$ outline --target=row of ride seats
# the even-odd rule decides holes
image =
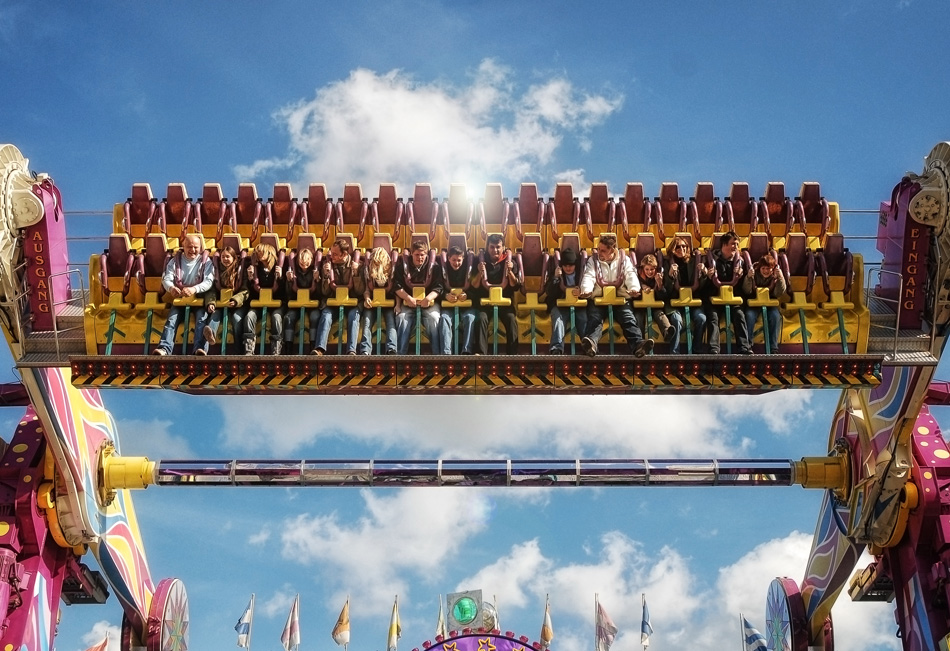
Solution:
[[[519,195],[511,200],[504,196],[501,184],[489,183],[482,198],[469,197],[465,185],[453,184],[445,201],[433,197],[430,184],[417,184],[408,202],[399,197],[394,184],[382,184],[372,201],[363,196],[360,184],[346,184],[342,199],[331,199],[324,184],[310,184],[306,199],[294,197],[290,183],[274,184],[272,196],[264,202],[253,183],[240,183],[235,199],[226,199],[219,183],[204,184],[200,199],[191,199],[183,183],[171,183],[162,201],[156,200],[148,183],[134,184],[130,197],[116,213],[114,231],[128,234],[132,249],[144,249],[148,234],[163,233],[173,249],[186,232],[201,233],[207,248],[216,248],[227,233],[239,233],[245,248],[254,246],[268,233],[283,247],[296,248],[300,233],[311,233],[328,243],[342,233],[351,233],[359,247],[370,248],[375,233],[387,233],[398,247],[407,248],[413,236],[424,233],[436,248],[447,248],[451,235],[463,235],[466,248],[483,248],[488,233],[501,232],[510,248],[521,248],[526,233],[540,233],[543,247],[554,248],[563,232],[577,232],[585,249],[591,247],[602,232],[616,233],[622,246],[634,247],[639,234],[653,234],[661,247],[674,233],[687,233],[696,248],[710,248],[715,234],[735,230],[745,246],[758,233],[770,248],[784,249],[791,234],[803,234],[805,246],[813,251],[824,246],[827,235],[838,231],[837,205],[826,202],[817,183],[803,183],[798,197],[786,197],[784,183],[771,182],[759,200],[750,195],[748,183],[732,183],[728,197],[718,198],[711,183],[697,183],[694,195],[685,200],[676,183],[662,183],[658,197],[647,198],[640,183],[627,183],[623,196],[611,197],[606,183],[591,184],[588,197],[577,198],[571,183],[557,183],[554,194],[546,203],[534,183],[521,183]]]
[[[801,292],[803,301],[811,297],[817,280],[821,280],[819,300],[830,298],[833,292],[851,293],[854,262],[841,233],[826,233],[824,246],[813,252],[807,245],[807,233],[792,233],[785,240],[786,247],[779,251],[769,246],[767,233],[752,233],[742,251],[743,257],[750,266],[765,254],[772,253],[786,278],[790,293]],[[164,234],[154,233],[147,235],[144,249],[136,250],[127,234],[115,233],[110,236],[109,247],[99,258],[96,281],[102,291],[101,302],[109,302],[111,293],[117,293],[122,301],[139,301],[149,292],[161,292],[161,278],[167,259],[175,250]],[[587,252],[578,233],[562,233],[557,249],[551,250],[544,247],[540,233],[523,233],[522,246],[517,249],[524,279],[524,293],[541,291],[547,273],[563,248],[573,248],[581,259],[586,259]],[[280,254],[281,264],[286,253],[294,254],[301,249],[310,249],[317,255],[323,246],[330,246],[314,233],[298,233],[295,249],[286,247],[272,234],[262,234],[260,241],[271,244]],[[662,268],[664,252],[653,233],[638,233],[627,253],[635,264],[649,254],[656,256]],[[246,255],[250,251],[246,240],[240,233],[226,233],[221,236],[220,246],[230,246]],[[370,246],[394,250],[392,237],[385,233],[376,233]],[[458,247],[474,256],[463,233],[452,233],[449,238],[449,245]],[[696,253],[697,257],[707,256],[709,250],[718,247],[720,234],[712,234],[709,240],[710,249]],[[434,246],[426,232],[412,235],[412,241],[421,241],[428,247]],[[337,237],[348,239],[353,250],[360,250],[355,235],[344,232]],[[396,252],[405,248],[396,246]]]
[[[802,342],[808,352],[805,336],[805,312],[823,314],[843,325],[846,312],[863,309],[860,292],[853,292],[854,262],[841,234],[828,234],[824,248],[814,252],[804,246],[805,234],[797,233],[788,239],[791,246],[779,252],[765,248],[775,255],[788,282],[788,296],[781,301],[787,320],[800,321]],[[110,238],[111,250],[104,252],[98,261],[98,278],[102,293],[101,302],[92,310],[102,317],[109,316],[108,341],[112,339],[117,312],[131,309],[160,315],[165,309],[161,299],[161,276],[166,260],[175,250],[167,247],[165,236],[157,232],[147,238],[148,245],[143,253],[132,250],[127,235],[119,233]],[[569,248],[577,252],[580,266],[584,264],[589,255],[578,233],[562,233],[558,248],[550,250],[543,247],[540,233],[525,233],[522,247],[515,252],[522,274],[523,291],[515,297],[520,317],[530,320],[532,333],[536,316],[539,328],[545,329],[546,310],[538,295],[558,263],[561,250]],[[624,250],[635,266],[647,254],[655,255],[662,266],[664,254],[653,233],[639,233],[635,241],[637,246]],[[323,242],[312,233],[301,233],[295,249],[282,250],[278,264],[292,264],[292,257],[304,249],[313,249],[318,266],[324,249]],[[476,269],[481,254],[465,247],[464,234],[452,234],[452,244],[466,250],[465,266],[471,270]],[[720,286],[714,304],[735,305],[743,303],[733,286]],[[372,247],[382,247],[408,259],[408,254],[403,247],[393,247],[391,235],[378,233],[373,236]],[[672,303],[680,308],[702,304],[691,294],[697,287],[684,287]],[[234,233],[223,235],[222,246],[232,246],[246,256],[251,250],[242,247],[241,235]],[[748,265],[762,255],[745,248],[741,255]],[[760,295],[748,305],[755,306],[779,303]],[[447,252],[431,249],[429,259],[432,265],[441,256],[443,263]],[[343,237],[360,253],[354,234],[342,233]],[[431,247],[427,233],[418,233],[413,237]],[[707,251],[696,251],[695,256],[710,265]],[[639,307],[655,309],[659,306],[645,298]],[[718,236],[713,235],[711,243],[718,246]],[[112,267],[119,273],[110,276]],[[839,326],[840,338],[845,329]]]

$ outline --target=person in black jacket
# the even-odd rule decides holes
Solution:
[[[577,264],[577,254],[573,249],[567,248],[560,252],[559,264],[547,280],[545,291],[545,302],[549,309],[552,326],[549,354],[563,354],[563,341],[571,326],[571,312],[573,312],[574,330],[578,337],[586,335],[587,317],[586,301],[574,308],[564,308],[564,313],[557,304],[557,300],[564,299],[571,293],[574,297],[579,297],[582,270]]]
[[[486,248],[478,266],[478,273],[472,283],[472,294],[473,300],[477,299],[479,304],[477,354],[488,354],[488,328],[494,312],[493,306],[484,303],[489,296],[491,286],[503,286],[503,297],[511,299],[511,305],[498,307],[499,322],[504,324],[506,333],[506,353],[510,355],[518,354],[519,332],[514,304],[514,293],[521,287],[519,271],[515,266],[512,252],[504,247],[502,234],[493,233],[486,239]]]
[[[739,238],[733,230],[723,234],[720,240],[720,248],[713,250],[711,255],[713,264],[706,271],[708,277],[716,286],[715,279],[722,285],[729,284],[737,285],[746,271],[739,253]],[[731,320],[734,330],[736,343],[740,354],[752,354],[745,312],[742,305],[731,306]],[[720,353],[720,311],[710,303],[708,309],[709,354],[716,354]],[[741,292],[736,292],[736,296],[741,296]]]
[[[439,331],[440,309],[436,299],[442,295],[441,268],[432,261],[424,243],[417,241],[412,244],[410,259],[401,261],[397,266],[394,281],[394,293],[400,300],[396,312],[396,336],[399,354],[407,354],[410,340],[416,323],[417,310],[421,312],[421,317],[426,334],[429,339],[432,354],[437,355],[442,352]],[[413,290],[417,287],[424,287],[424,296],[419,299],[414,298]]]

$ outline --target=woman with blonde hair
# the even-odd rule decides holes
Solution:
[[[377,306],[373,300],[374,289],[385,289],[386,300],[395,301],[393,289],[393,263],[391,254],[384,247],[377,247],[368,254],[364,267],[363,312],[361,322],[362,336],[359,345],[359,355],[370,355],[373,351],[373,330],[377,320],[377,314],[381,312],[385,325],[386,337],[385,354],[395,354],[397,350],[394,308]],[[377,342],[377,350],[382,346]]]
[[[320,293],[320,278],[313,251],[304,247],[298,251],[289,265],[286,274],[286,297],[291,300],[297,297],[298,290],[302,289],[309,290],[311,300],[318,298]],[[284,316],[283,333],[286,347],[290,352],[297,329],[297,320],[302,317],[301,309],[293,309],[288,307]],[[307,314],[310,327],[310,342],[315,341],[318,321],[320,311],[319,307],[315,307]],[[304,326],[300,324],[301,333]]]

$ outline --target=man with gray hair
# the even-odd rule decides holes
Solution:
[[[211,288],[214,278],[214,270],[212,261],[202,253],[203,241],[200,235],[191,233],[184,237],[183,249],[169,259],[166,264],[162,279],[162,285],[168,295],[174,299],[191,297],[203,294]],[[185,307],[172,305],[164,327],[159,345],[153,352],[154,355],[168,355],[172,352],[179,323],[184,315]],[[201,333],[207,319],[207,313],[203,307],[197,307],[196,312],[196,333]],[[195,354],[204,354],[203,343],[196,340]],[[189,327],[185,322],[184,327]]]

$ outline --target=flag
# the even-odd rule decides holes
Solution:
[[[448,631],[443,609],[442,595],[440,593],[439,598],[440,608],[438,618],[436,631],[435,633],[436,637],[442,636],[443,639],[448,638]]]
[[[106,651],[108,647],[109,638],[107,634],[103,641],[89,648],[85,651]]]
[[[336,623],[331,633],[332,638],[337,645],[347,646],[350,640],[349,602],[347,598]]]
[[[742,626],[742,634],[744,646],[742,651],[768,651],[767,641],[763,634],[753,627],[749,621],[745,617],[740,614]]]
[[[618,631],[615,625],[598,600],[597,605],[597,615],[595,624],[596,630],[596,638],[595,651],[609,651]]]
[[[388,634],[387,647],[387,651],[397,651],[397,642],[401,635],[401,627],[398,610],[398,595],[394,602]]]
[[[297,594],[293,603],[286,623],[281,636],[281,642],[284,649],[288,651],[299,646],[300,642],[299,615],[299,594]]]
[[[645,598],[645,593],[642,598],[643,607],[641,629],[641,643],[645,649],[649,645],[649,636],[654,633],[650,620],[649,610]]]
[[[250,639],[251,625],[253,616],[254,596],[252,595],[247,607],[235,626],[234,629],[238,633],[237,646],[243,648],[250,648]]]
[[[549,598],[546,597],[546,603],[543,621],[540,634],[540,641],[542,648],[547,649],[550,645],[554,638],[554,634],[550,616],[549,602]]]

